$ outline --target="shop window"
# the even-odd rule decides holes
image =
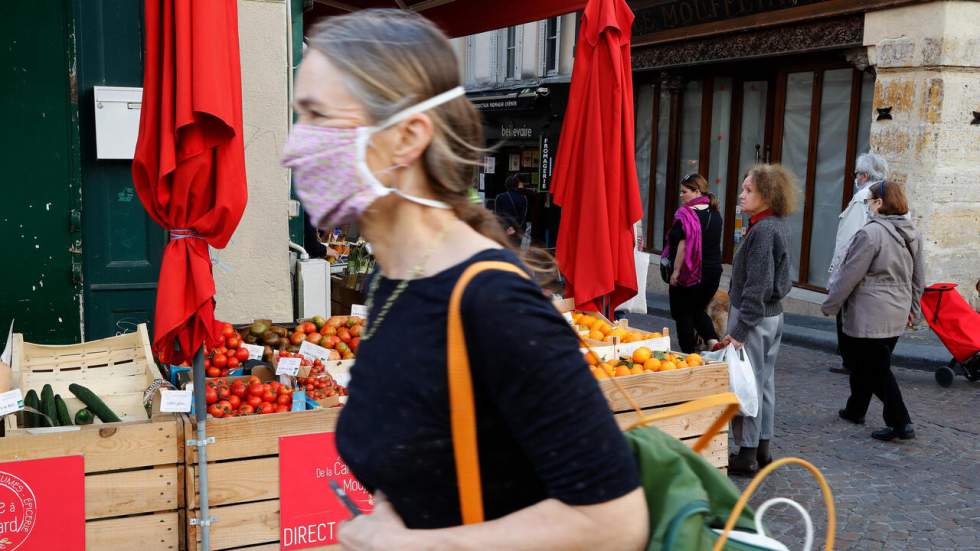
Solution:
[[[687,82],[683,91],[681,121],[680,150],[678,162],[680,179],[689,174],[700,172],[700,143],[702,104],[702,92],[703,84],[701,80]]]
[[[734,248],[736,249],[747,229],[749,217],[741,213],[737,203],[744,175],[755,165],[765,161],[768,157],[766,142],[766,134],[765,123],[767,114],[768,96],[768,81],[749,81],[742,83],[742,97],[741,126],[739,148],[738,170],[736,174],[732,174],[728,177],[734,180],[734,196],[730,199],[735,202],[735,217],[732,231]]]
[[[801,277],[799,272],[803,232],[804,213],[806,208],[805,197],[811,115],[811,105],[814,75],[811,71],[787,74],[786,85],[786,96],[783,123],[783,136],[781,149],[783,166],[790,170],[797,178],[799,202],[796,210],[787,220],[790,231],[789,242],[792,263],[791,276],[795,282]]]
[[[663,243],[663,233],[666,205],[666,196],[667,186],[666,177],[668,162],[668,149],[670,137],[670,108],[671,102],[670,93],[661,89],[659,96],[659,110],[657,120],[657,135],[656,164],[653,176],[654,210],[652,224],[652,241],[647,248],[661,252]]]
[[[727,196],[728,166],[729,150],[731,139],[730,133],[732,102],[732,78],[723,77],[714,79],[711,114],[710,154],[707,171],[703,175],[708,181],[710,190],[717,198],[719,205],[719,211],[724,215]],[[727,235],[730,229],[726,226],[723,230],[723,235]]]
[[[553,75],[558,73],[559,69],[560,37],[560,17],[547,18],[545,25],[544,42],[545,55],[544,64],[544,75]]]
[[[656,89],[655,85],[645,84],[636,87],[634,92],[636,137],[635,138],[635,157],[641,204],[644,212],[644,216],[642,222],[643,228],[648,228],[650,222],[649,218],[650,214],[648,210],[649,200],[653,126],[654,96]]]
[[[860,103],[859,111],[858,128],[856,152],[858,155],[869,152],[870,131],[873,115],[873,99],[875,83],[875,78],[873,74],[865,72],[862,76]]]
[[[850,178],[845,173],[847,150],[847,140],[842,138],[847,136],[851,101],[852,68],[824,71],[823,76],[819,121],[819,134],[814,182],[809,254],[807,265],[807,283],[820,287],[826,287],[829,277],[828,269],[833,255],[836,241],[835,231],[840,211],[844,187]]]
[[[511,80],[516,79],[517,75],[517,26],[511,26],[506,29],[505,58],[505,79]]]

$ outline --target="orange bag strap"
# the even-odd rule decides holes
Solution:
[[[468,352],[465,339],[461,309],[462,297],[469,283],[480,273],[490,270],[510,272],[529,278],[520,268],[510,263],[498,261],[476,262],[468,267],[456,283],[450,298],[448,318],[447,360],[450,412],[455,462],[463,524],[483,523],[484,514],[477,441],[475,405]]]

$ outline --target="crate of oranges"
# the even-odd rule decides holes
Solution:
[[[626,429],[640,419],[633,407],[634,402],[645,415],[661,408],[730,390],[727,363],[706,363],[700,355],[656,351],[640,345],[627,356],[604,360],[597,354],[586,352],[585,358],[621,428]],[[655,422],[654,426],[692,446],[722,412],[723,406],[691,414]],[[702,455],[715,466],[723,467],[727,466],[727,432],[722,432],[713,439],[709,447]]]

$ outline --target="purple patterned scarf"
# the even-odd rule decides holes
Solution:
[[[702,270],[702,235],[701,226],[698,215],[693,207],[703,204],[710,204],[710,197],[705,194],[688,202],[676,210],[674,220],[680,223],[684,234],[685,250],[683,259],[675,259],[675,262],[682,260],[678,284],[685,287],[696,285],[701,282]],[[669,258],[670,252],[670,244],[668,238],[665,245],[663,254]]]

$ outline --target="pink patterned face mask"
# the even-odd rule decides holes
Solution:
[[[282,165],[292,169],[297,193],[307,211],[314,226],[322,228],[356,222],[374,201],[390,193],[396,193],[407,200],[430,207],[449,209],[449,205],[440,201],[409,195],[381,183],[367,165],[366,158],[369,141],[374,133],[396,124],[417,113],[423,112],[464,94],[465,90],[460,86],[402,111],[374,127],[340,128],[301,124],[294,126],[284,149]]]

